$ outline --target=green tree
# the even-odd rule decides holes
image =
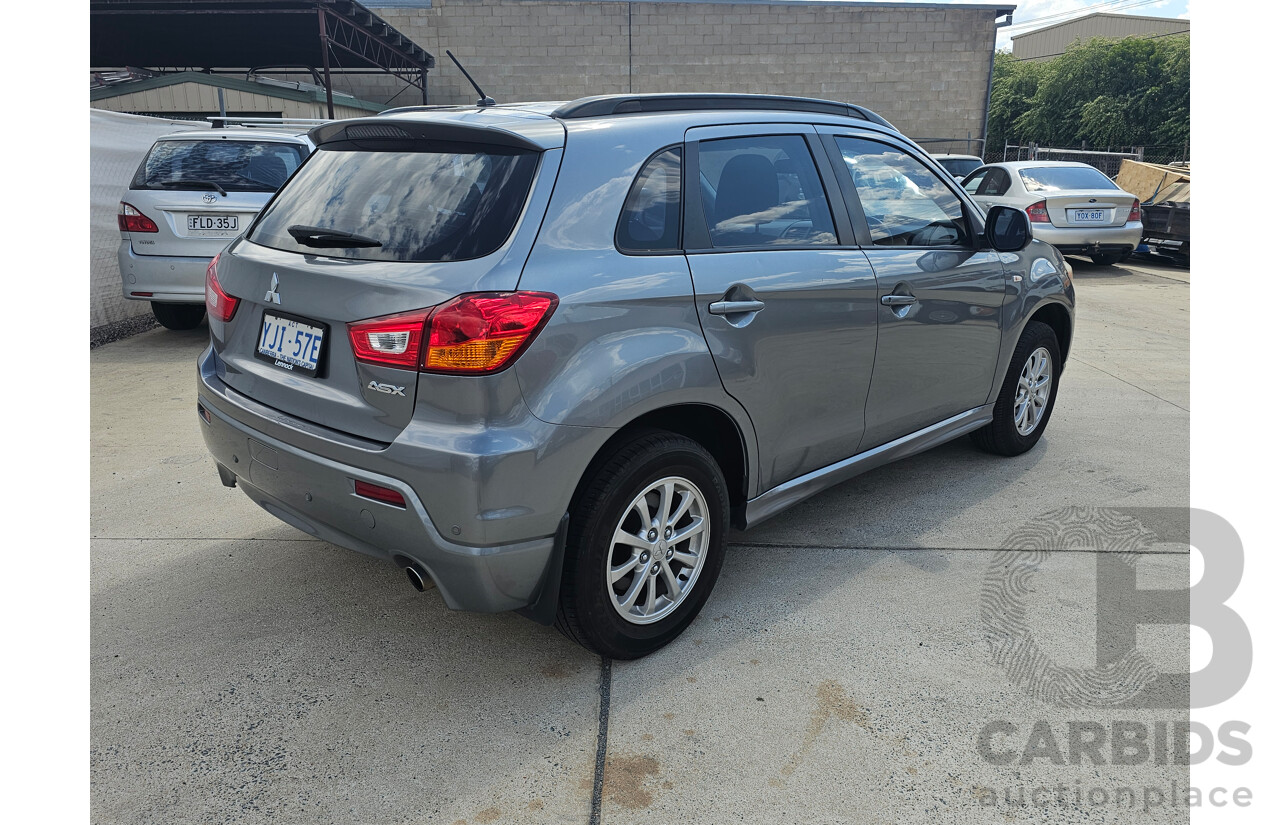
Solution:
[[[1119,40],[1094,39],[1086,43],[1076,42],[1062,55],[1048,62],[1019,61],[1006,54],[997,54],[988,125],[988,145],[994,150],[1007,142],[1035,142],[1045,146],[1078,147],[1178,144],[1190,138],[1190,37],[1146,38],[1131,37]]]

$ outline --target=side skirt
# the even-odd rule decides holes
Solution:
[[[835,485],[880,466],[933,448],[984,426],[993,419],[993,404],[973,409],[844,460],[832,464],[786,482],[747,502],[740,521],[735,527],[745,529],[756,525],[792,506]]]

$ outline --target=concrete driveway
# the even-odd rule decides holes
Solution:
[[[1038,515],[1067,508],[1187,508],[1189,501],[1189,272],[1150,265],[1100,267],[1075,259],[1079,308],[1075,341],[1049,430],[1038,448],[1018,459],[990,458],[961,440],[846,483],[731,541],[722,577],[705,610],[679,641],[644,661],[611,664],[517,615],[451,614],[433,591],[418,595],[394,567],[313,539],[279,522],[219,482],[197,430],[194,363],[208,333],[149,332],[92,351],[92,659],[91,782],[95,823],[801,823],[1186,821],[1187,768],[1155,755],[1188,712],[1176,690],[1127,708],[1085,708],[1052,674],[1089,671],[1100,658],[1095,581],[1101,552],[1123,549],[1140,588],[1185,587],[1189,567],[1179,510],[1065,511],[1037,523]],[[993,551],[1028,524],[1057,529],[1066,519],[1095,539],[1133,522],[1155,538],[1131,544],[1052,538],[1019,592],[1009,573],[1024,557]],[[1142,660],[1165,672],[1187,671],[1187,628],[1144,625],[1136,635]],[[1009,656],[1008,638],[1025,630],[1059,671]],[[1139,729],[1148,754],[1111,745]],[[1108,747],[1087,748],[1100,730]]]

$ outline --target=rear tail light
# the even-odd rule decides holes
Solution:
[[[237,308],[239,299],[228,294],[222,289],[217,276],[217,266],[220,256],[220,252],[210,263],[206,271],[206,285],[205,292],[207,312],[210,318],[215,318],[223,322],[230,321]]]
[[[1135,199],[1132,206],[1127,220],[1130,222],[1141,221],[1141,206],[1139,201]]]
[[[415,370],[420,364],[421,345],[424,335],[424,329],[430,310],[418,310],[413,312],[381,317],[349,325],[349,335],[353,352],[357,360],[378,364]]]
[[[431,372],[462,374],[482,374],[496,372],[509,364],[526,348],[549,318],[559,301],[554,294],[534,292],[478,293],[462,295],[431,309],[372,319],[349,325],[349,334],[355,358],[365,362]]]
[[[121,231],[133,232],[152,233],[158,232],[158,226],[153,220],[143,214],[135,207],[125,202],[120,202],[118,214],[118,226]]]
[[[1027,207],[1025,211],[1031,223],[1046,223],[1050,222],[1046,201],[1041,201]]]
[[[357,480],[354,482],[355,488],[355,493],[360,496],[400,507],[405,507],[405,500],[400,492],[383,486]]]

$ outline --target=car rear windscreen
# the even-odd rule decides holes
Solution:
[[[154,145],[137,171],[131,185],[132,189],[214,190],[219,187],[228,192],[275,192],[298,167],[306,156],[306,147],[299,144],[264,141],[250,141],[222,139],[206,140],[161,140]]]
[[[963,177],[983,165],[982,160],[971,158],[936,158],[939,164],[954,176],[959,177]]]
[[[441,143],[432,143],[432,151],[374,151],[321,148],[268,206],[249,236],[250,241],[268,247],[305,254],[378,261],[437,262],[480,258],[497,250],[510,235],[528,195],[538,160],[537,152],[504,147],[451,144],[443,151]],[[309,245],[289,234],[301,226],[361,237],[362,245]]]
[[[1067,190],[1119,189],[1116,185],[1100,171],[1092,167],[1040,167],[1019,169],[1019,174],[1028,192],[1043,192]]]

